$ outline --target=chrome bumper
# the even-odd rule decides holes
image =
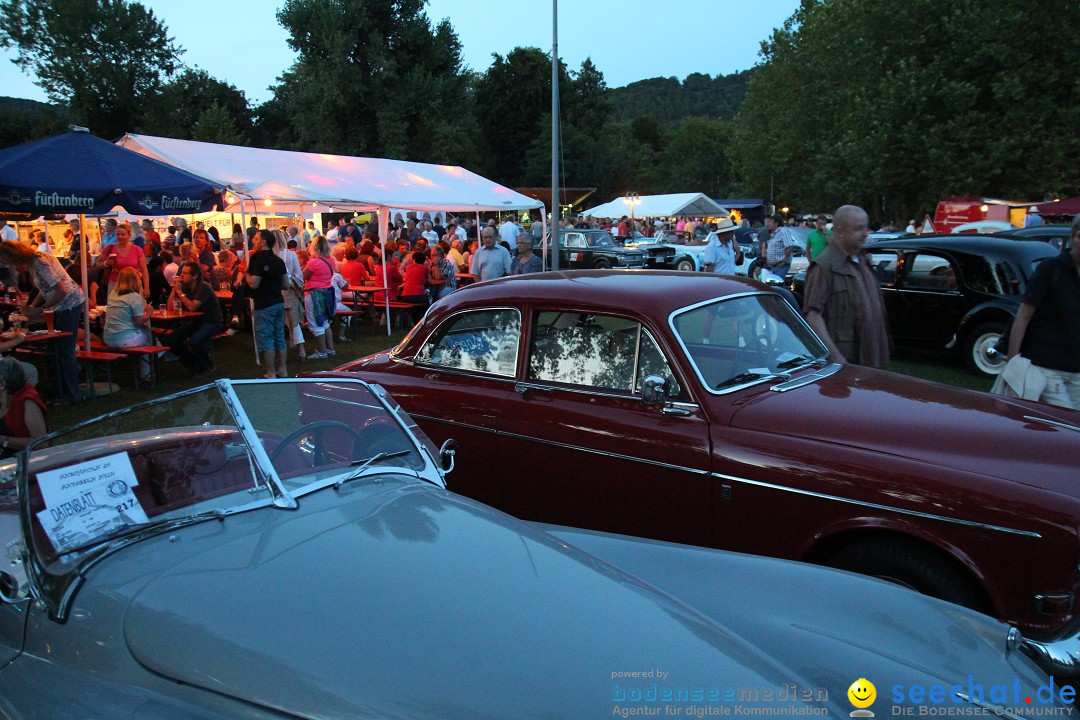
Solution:
[[[1068,682],[1075,685],[1080,678],[1080,633],[1066,638],[1051,642],[1039,642],[1023,637],[1020,642],[1020,650],[1032,660],[1049,675],[1062,682]]]

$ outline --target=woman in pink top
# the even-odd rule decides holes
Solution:
[[[132,231],[130,225],[125,222],[118,224],[116,231],[117,242],[103,249],[96,263],[98,268],[108,268],[112,271],[108,274],[108,293],[111,294],[113,287],[117,282],[120,270],[130,267],[136,270],[140,277],[141,294],[145,298],[149,298],[149,275],[146,262],[146,257],[142,250],[131,243]]]
[[[320,236],[310,242],[309,249],[310,257],[303,270],[305,299],[305,312],[309,330],[315,338],[317,351],[307,357],[317,359],[335,355],[332,332],[328,332],[331,321],[335,315],[336,301],[332,284],[332,278],[336,270],[330,257],[330,247],[325,237]]]

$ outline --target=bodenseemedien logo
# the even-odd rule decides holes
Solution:
[[[858,678],[849,688],[847,693],[849,701],[856,709],[849,713],[850,717],[857,718],[874,717],[874,713],[868,709],[876,701],[876,688],[871,682],[864,678]]]

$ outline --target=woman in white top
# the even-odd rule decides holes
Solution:
[[[145,301],[141,294],[142,284],[138,271],[130,267],[119,270],[118,278],[108,299],[103,337],[105,344],[112,348],[138,347],[151,344],[151,334],[149,330],[149,319],[145,310]],[[143,379],[149,379],[150,375],[149,359],[142,357],[140,371]]]

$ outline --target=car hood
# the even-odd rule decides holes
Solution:
[[[1042,404],[1008,399],[1001,396],[964,390],[851,364],[829,378],[783,393],[770,392],[765,385],[733,415],[732,427],[803,438],[821,447],[825,444],[847,446],[980,475],[1015,481],[1073,496],[1078,494],[1075,469],[1080,433],[1050,423],[1080,424],[1080,413]]]
[[[353,482],[337,491],[328,488],[301,499],[300,511],[264,510],[234,516],[222,523],[217,538],[172,537],[165,552],[174,552],[186,538],[191,554],[151,580],[133,597],[123,624],[130,653],[144,666],[165,677],[300,717],[593,717],[610,715],[619,694],[656,683],[685,688],[807,686],[803,667],[786,665],[749,639],[648,584],[501,513],[437,489],[392,479]],[[615,673],[653,673],[625,678]]]

